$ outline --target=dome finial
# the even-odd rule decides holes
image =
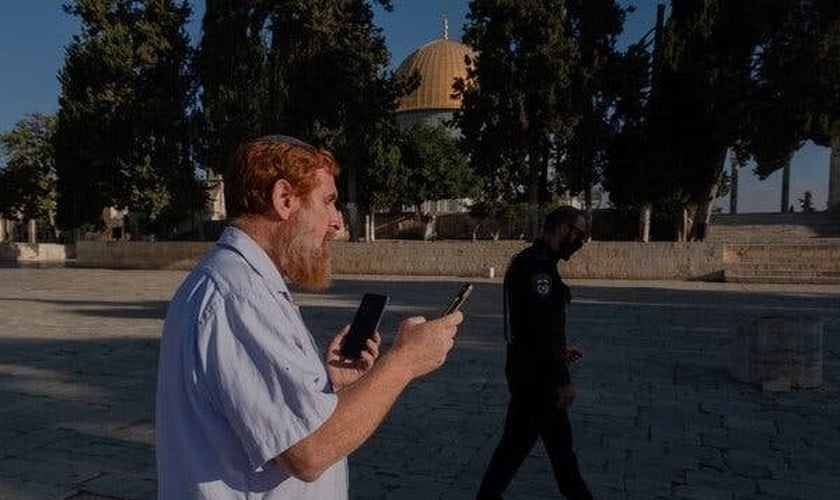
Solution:
[[[444,40],[448,40],[449,32],[448,20],[445,12],[441,13],[442,22],[443,34],[443,38]]]

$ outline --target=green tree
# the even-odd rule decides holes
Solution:
[[[611,131],[607,118],[613,105],[608,96],[607,70],[615,59],[615,40],[622,27],[624,12],[613,0],[582,1],[574,0],[532,0],[517,2],[471,1],[464,38],[478,53],[469,70],[469,81],[457,83],[456,89],[464,98],[462,110],[455,116],[464,136],[464,146],[476,170],[485,180],[483,205],[528,201],[530,208],[530,235],[537,233],[540,210],[555,196],[569,190],[574,194],[585,192],[589,203],[592,185],[600,181],[607,139]]]
[[[475,49],[477,56],[469,62],[468,81],[456,83],[456,90],[463,95],[463,106],[455,115],[455,121],[463,133],[463,146],[474,169],[484,180],[482,205],[500,207],[504,204],[526,201],[530,205],[529,224],[531,235],[536,234],[540,206],[548,197],[549,172],[557,145],[566,141],[575,126],[567,98],[572,79],[572,69],[579,61],[578,51],[568,32],[564,16],[565,2],[560,0],[530,0],[518,2],[502,2],[491,0],[473,0],[470,5],[463,41]]]
[[[593,186],[602,181],[607,149],[615,130],[615,123],[610,120],[616,106],[615,75],[614,66],[622,64],[615,47],[617,36],[622,30],[626,12],[613,0],[566,0],[566,24],[569,35],[576,45],[579,59],[572,69],[572,82],[568,90],[571,115],[565,118],[576,124],[557,155],[559,175],[555,191],[567,189],[573,193],[583,193],[586,207],[591,209],[592,203],[591,195]]]
[[[144,230],[156,229],[160,236],[170,236],[176,223],[203,201],[191,158],[188,115],[192,102],[192,79],[188,65],[190,54],[188,39],[184,27],[191,11],[186,1],[177,6],[172,0],[78,0],[64,7],[66,12],[81,19],[81,31],[69,45],[64,65],[59,74],[61,89],[55,145],[58,182],[60,224],[66,228],[101,224],[101,209],[110,206],[128,209]]]
[[[11,131],[0,134],[0,146],[5,162],[0,167],[0,212],[5,218],[14,219],[22,221],[34,219],[44,222],[54,227],[54,219],[56,208],[56,175],[52,139],[55,129],[56,120],[54,116],[36,113],[26,116],[20,120]]]
[[[669,172],[673,183],[668,189],[679,205],[696,207],[693,236],[702,239],[710,217],[712,204],[720,186],[727,150],[743,138],[751,109],[750,95],[754,85],[754,59],[757,48],[785,15],[787,3],[764,0],[733,2],[722,0],[699,0],[692,2],[672,1],[670,17],[666,25],[660,74],[652,94],[649,130],[651,141],[652,168],[662,172]]]
[[[398,200],[403,204],[419,207],[424,201],[431,200],[469,198],[478,195],[476,179],[451,130],[443,125],[429,125],[421,122],[413,125],[405,130],[401,151],[402,162],[406,173],[400,176],[404,182],[398,192],[403,194]]]
[[[278,10],[273,13],[271,64],[285,73],[288,86],[285,117],[289,120],[276,124],[284,127],[293,122],[296,132],[328,146],[334,151],[343,168],[341,184],[342,197],[347,201],[351,238],[356,239],[360,235],[358,212],[372,208],[399,166],[398,131],[393,117],[397,97],[408,92],[409,88],[386,70],[390,57],[381,30],[373,24],[373,13],[370,1],[344,0],[330,3],[295,2],[295,10]],[[389,12],[392,7],[388,0],[376,0]]]
[[[655,27],[636,43],[630,45],[623,54],[616,57],[616,64],[610,66],[606,79],[610,84],[607,90],[613,94],[609,102],[614,103],[610,117],[613,135],[608,139],[605,157],[605,186],[609,192],[611,202],[627,220],[638,214],[638,240],[649,241],[651,220],[668,218],[678,214],[676,228],[676,239],[685,240],[685,225],[681,221],[686,201],[682,190],[667,162],[656,161],[661,155],[661,151],[653,149],[656,142],[652,136],[652,124],[657,124],[657,118],[651,115],[657,110],[654,103],[661,103],[663,63],[665,7],[659,4]]]
[[[397,97],[411,89],[385,70],[390,58],[381,31],[374,25],[371,3],[360,0],[343,0],[335,2],[311,2],[299,0],[267,0],[248,3],[214,2],[207,12],[213,19],[206,18],[199,68],[201,81],[211,83],[203,90],[204,129],[206,133],[205,158],[216,169],[240,140],[267,134],[289,134],[333,150],[342,167],[341,194],[350,209],[351,238],[358,238],[359,227],[356,209],[369,207],[377,201],[381,189],[386,188],[399,165],[398,132],[393,117]],[[389,0],[376,0],[387,10],[392,9]]]
[[[254,25],[254,2],[231,2],[227,0],[205,0],[206,9],[202,21],[202,34],[194,61],[195,74],[199,91],[200,109],[197,115],[198,133],[195,141],[198,159],[210,175],[222,175],[236,147],[244,141],[259,136],[263,129],[260,118],[263,108],[276,108],[276,104],[265,100],[266,83],[262,81],[265,71],[266,48],[262,41],[262,25]]]
[[[798,200],[800,207],[801,211],[807,213],[813,213],[815,210],[813,206],[813,196],[811,190],[806,190],[803,195],[803,197]]]
[[[820,0],[792,1],[779,22],[773,25],[767,38],[758,46],[754,61],[755,85],[751,97],[751,112],[744,137],[738,148],[740,162],[745,163],[751,158],[756,162],[756,174],[763,179],[780,169],[788,167],[793,154],[809,139],[822,146],[830,146],[833,138],[840,137],[840,94],[837,83],[840,79],[840,6],[837,2]]]
[[[648,115],[651,87],[651,64],[652,54],[648,49],[651,42],[644,39],[629,46],[625,52],[617,57],[617,63],[611,67],[612,73],[607,78],[612,84],[614,111],[611,118],[613,134],[606,143],[604,185],[610,195],[610,202],[621,212],[638,212],[640,216],[639,240],[648,240],[650,214],[654,202],[662,196],[663,189],[658,172],[651,168],[650,155],[650,142],[648,132]]]
[[[193,55],[185,28],[191,14],[191,9],[185,0],[179,4],[173,0],[148,0],[135,25],[135,51],[139,68],[138,77],[135,83],[135,123],[137,124],[133,168],[128,173],[132,180],[126,207],[141,214],[159,237],[170,237],[190,229],[204,208],[205,196],[202,184],[196,179],[192,145],[190,111],[193,107],[195,83],[190,65]]]

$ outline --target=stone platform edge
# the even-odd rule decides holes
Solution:
[[[495,277],[503,276],[511,256],[528,245],[526,241],[454,241],[379,240],[374,242],[333,242],[331,246],[333,273],[338,274],[458,276]],[[671,242],[590,242],[571,261],[559,263],[563,277],[576,278],[662,280],[700,280],[719,281],[723,279],[725,244],[712,242],[675,243]],[[184,270],[192,268],[213,242],[103,242],[85,241],[76,244],[74,266],[123,269],[175,269]]]

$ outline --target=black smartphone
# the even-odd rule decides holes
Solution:
[[[342,356],[353,358],[359,358],[367,340],[372,337],[378,328],[384,311],[390,298],[386,295],[366,293],[363,297],[352,322],[349,330],[343,340],[340,350]]]
[[[440,315],[443,316],[450,314],[460,309],[469,297],[473,289],[473,285],[470,283],[464,283],[456,295],[452,299],[448,305]]]

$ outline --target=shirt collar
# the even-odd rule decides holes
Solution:
[[[271,288],[289,297],[290,297],[288,286],[274,263],[265,251],[245,232],[240,229],[233,226],[227,226],[217,241],[217,245],[226,247],[240,254],[243,258],[261,277],[267,281]]]

